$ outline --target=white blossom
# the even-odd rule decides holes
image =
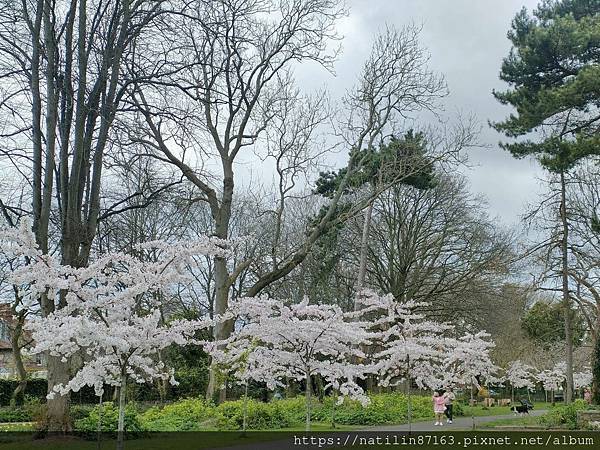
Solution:
[[[505,380],[511,384],[515,389],[526,388],[530,391],[535,390],[535,385],[534,381],[535,377],[533,372],[534,368],[526,364],[519,360],[516,360],[511,362],[506,371]]]
[[[66,361],[78,352],[83,356],[83,365],[65,385],[55,385],[49,396],[75,391],[86,385],[94,387],[97,394],[101,394],[105,384],[120,386],[124,376],[140,383],[160,378],[173,382],[173,372],[162,363],[157,353],[173,344],[183,345],[194,341],[193,336],[197,330],[210,326],[212,322],[207,320],[186,320],[166,321],[161,315],[161,299],[169,296],[172,288],[187,281],[186,267],[193,263],[195,255],[225,255],[227,251],[225,242],[209,238],[193,242],[179,243],[151,242],[139,245],[138,250],[151,250],[157,257],[151,262],[121,253],[106,254],[91,263],[88,267],[78,268],[61,265],[52,255],[41,255],[29,228],[24,224],[19,229],[5,230],[0,235],[1,250],[28,257],[28,264],[18,268],[12,273],[11,282],[19,286],[29,301],[37,303],[41,295],[55,296],[59,308],[43,317],[33,318],[27,325],[35,344],[30,353],[47,353]]]
[[[537,380],[542,383],[543,387],[547,391],[556,391],[560,389],[566,379],[566,363],[562,362],[558,362],[552,369],[547,369],[540,372],[536,375]]]

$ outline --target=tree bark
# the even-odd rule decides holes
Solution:
[[[126,387],[127,375],[126,370],[127,369],[123,368],[121,374],[121,383],[119,389],[119,411],[118,418],[117,441],[117,450],[123,450],[124,436],[125,405],[126,397]]]
[[[234,178],[233,169],[230,161],[223,159],[222,163],[224,172],[223,191],[221,202],[219,207],[212,207],[211,211],[215,225],[215,236],[226,241],[229,236],[229,230],[234,187]],[[227,265],[226,259],[222,257],[214,257],[215,290],[214,313],[216,317],[223,314],[227,311],[230,290],[232,282]],[[217,321],[213,329],[214,337],[215,341],[222,341],[228,337],[233,329],[233,323],[230,321],[223,322]],[[213,399],[217,388],[216,381],[216,367],[211,364],[206,395],[207,400]],[[226,401],[226,387],[222,386],[219,391],[219,402]]]
[[[11,333],[11,347],[16,370],[19,382],[11,395],[10,404],[11,407],[15,407],[20,397],[25,391],[27,384],[27,373],[23,362],[20,342],[22,335],[23,328],[25,317],[25,310],[21,310],[17,315],[17,320],[14,328]]]
[[[305,431],[310,431],[311,427],[311,411],[312,393],[312,389],[311,376],[310,372],[307,368],[305,372],[306,378],[306,390],[305,394],[306,410],[306,418]]]
[[[56,393],[53,399],[47,402],[47,421],[46,426],[49,431],[58,432],[68,432],[72,430],[69,413],[70,396]],[[69,381],[70,367],[69,362],[63,362],[60,357],[54,356],[46,353],[47,367],[48,393],[53,392],[56,385],[66,385]]]
[[[561,252],[562,274],[562,291],[563,297],[562,301],[565,315],[564,321],[565,339],[566,363],[566,380],[565,401],[568,405],[572,402],[573,388],[573,345],[571,315],[571,307],[569,287],[568,245],[568,239],[569,233],[566,202],[566,190],[565,173],[561,170],[560,177],[561,193],[560,214],[562,229]]]
[[[360,253],[359,268],[357,283],[357,288],[360,292],[364,286],[366,276],[367,256],[367,250],[370,227],[374,204],[374,200],[369,203],[369,204],[365,212],[361,241]],[[358,300],[359,300],[357,295],[355,298],[354,310],[359,310]]]
[[[592,400],[594,404],[599,405],[600,403],[600,302],[598,305],[597,328],[594,346],[594,350],[592,360],[592,371],[593,375],[592,390]]]

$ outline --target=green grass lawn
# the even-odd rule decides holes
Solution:
[[[512,414],[510,407],[506,406],[494,406],[487,408],[488,407],[478,406],[473,407],[469,406],[463,406],[464,416],[469,417],[473,416],[477,417],[488,416],[501,415]],[[534,402],[534,409],[537,410],[548,409],[552,407],[551,403],[541,402]]]
[[[35,422],[18,422],[14,423],[0,423],[0,432],[12,432],[33,431],[34,429]]]
[[[265,442],[275,440],[291,440],[294,433],[304,432],[304,426],[298,426],[272,431],[268,430],[250,431],[244,435],[241,431],[201,432],[158,433],[151,436],[128,440],[125,443],[125,450],[153,450],[176,449],[180,450],[191,449],[200,449],[248,444],[256,442]],[[88,440],[74,437],[54,437],[41,440],[32,440],[29,432],[21,436],[12,433],[5,438],[0,434],[0,449],[21,450],[37,449],[44,450],[97,450],[97,442],[93,439]],[[337,425],[335,429],[328,423],[316,422],[311,424],[311,432],[344,431],[354,430],[360,427],[353,426]],[[114,449],[116,444],[114,439],[104,438],[101,442],[101,449]],[[32,426],[27,430],[5,429],[1,431],[30,431]]]
[[[538,419],[539,417],[532,416],[518,417],[508,419],[502,419],[496,420],[489,422],[485,422],[478,424],[478,428],[491,428],[508,426],[515,427],[540,427]]]

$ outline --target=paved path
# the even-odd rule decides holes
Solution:
[[[449,430],[453,431],[468,430],[473,429],[473,420],[475,423],[475,428],[482,423],[505,419],[518,418],[514,413],[509,414],[474,417],[456,417],[452,424],[447,424],[444,419],[444,423],[443,426],[435,426],[433,420],[416,422],[412,424],[412,431],[445,431]],[[409,427],[407,423],[400,425],[387,425],[368,428],[363,431],[409,431]],[[539,416],[548,411],[546,410],[534,410],[530,412],[529,416]]]
[[[478,424],[504,419],[519,418],[512,413],[510,414],[474,417],[457,417],[452,424],[444,423],[444,426],[434,426],[432,420],[415,422],[411,426],[411,430],[415,432],[423,432],[436,431],[440,432],[449,431],[461,431],[473,429],[473,419],[477,428]],[[293,448],[290,443],[290,438],[284,441],[278,440],[236,445],[227,447],[222,447],[217,450],[279,450]],[[339,434],[352,433],[357,431],[364,432],[378,432],[389,431],[396,432],[409,431],[409,427],[406,423],[402,425],[390,425],[371,427],[365,429],[350,431],[340,431]],[[530,412],[530,416],[540,416],[548,410],[535,410]],[[317,446],[311,447],[299,447],[297,448],[312,449],[317,449],[322,448]],[[322,436],[327,436],[327,432],[318,432]],[[304,432],[298,432],[301,436]]]

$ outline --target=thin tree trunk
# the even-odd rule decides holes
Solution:
[[[592,389],[592,399],[593,403],[597,405],[600,404],[600,326],[599,326],[594,345],[594,351],[592,361],[592,370],[593,374]],[[599,318],[600,321],[600,315]]]
[[[333,390],[333,398],[331,418],[331,425],[334,430],[336,427],[335,415],[338,398],[337,391]]]
[[[369,233],[372,216],[373,208],[374,201],[371,201],[368,206],[365,212],[361,241],[360,254],[359,266],[359,270],[357,282],[357,289],[360,290],[364,287],[366,276],[367,254]],[[357,300],[355,300],[355,305],[354,310],[358,310],[358,307]]]
[[[98,418],[97,435],[97,450],[100,450],[101,443],[102,425],[102,420],[103,398],[103,392],[99,397],[99,414]]]
[[[412,431],[412,412],[411,396],[410,365],[410,358],[411,357],[407,356],[407,417],[409,433],[413,432]]]
[[[565,403],[570,404],[572,400],[573,390],[573,345],[571,315],[571,306],[569,289],[568,254],[568,238],[569,234],[566,203],[566,184],[564,170],[560,172],[561,193],[560,215],[562,226],[561,254],[562,266],[562,282],[563,304],[564,312],[565,316],[564,321],[566,358],[566,380]]]
[[[20,397],[25,391],[27,384],[27,373],[23,362],[20,341],[22,334],[25,316],[25,310],[21,310],[17,315],[17,321],[15,327],[12,331],[10,336],[12,353],[19,382],[11,395],[10,404],[11,407],[15,407]]]
[[[124,432],[125,411],[126,393],[126,387],[127,375],[124,367],[121,374],[121,383],[119,389],[119,413],[118,418],[117,441],[117,450],[123,450]]]
[[[244,397],[243,408],[243,423],[242,430],[245,436],[245,434],[247,427],[247,413],[248,393],[248,380],[246,380],[245,385]]]
[[[312,394],[312,390],[311,375],[308,369],[306,369],[306,390],[305,394],[306,408],[306,421],[305,430],[310,432],[311,424],[311,410]]]

